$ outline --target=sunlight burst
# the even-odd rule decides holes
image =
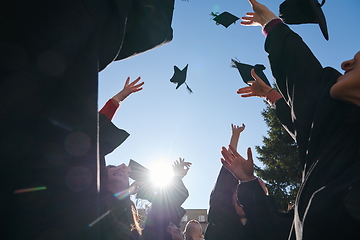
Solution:
[[[169,162],[165,161],[158,161],[152,165],[150,169],[151,171],[151,180],[155,186],[165,187],[170,181],[173,176],[173,173],[172,166]]]

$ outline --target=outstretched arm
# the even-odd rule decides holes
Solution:
[[[144,82],[137,84],[141,78],[139,76],[137,79],[130,83],[130,77],[128,77],[122,90],[119,92],[109,100],[107,102],[104,106],[99,112],[103,114],[110,120],[114,117],[115,113],[118,108],[120,103],[124,100],[131,94],[139,91],[142,90],[142,86]]]
[[[260,77],[256,74],[254,69],[251,69],[251,74],[254,79],[254,81],[250,81],[247,83],[251,85],[246,87],[241,88],[236,92],[241,95],[241,97],[245,98],[254,96],[259,97],[265,98],[270,105],[272,105],[278,100],[282,98],[282,97],[277,91],[266,84],[263,81]]]
[[[332,102],[328,89],[335,81],[340,74],[333,69],[327,68],[324,69],[309,48],[303,41],[301,37],[295,33],[286,25],[277,20],[273,20],[266,27],[264,22],[259,20],[260,16],[266,16],[267,20],[270,20],[270,11],[266,7],[254,0],[248,0],[254,9],[254,14],[243,18],[243,25],[256,25],[253,23],[261,23],[264,28],[263,30],[268,34],[265,43],[265,50],[269,55],[269,59],[272,73],[275,78],[276,83],[279,90],[289,108],[284,108],[280,112],[277,105],[277,114],[280,120],[280,114],[289,124],[285,124],[291,132],[297,143],[301,160],[304,161],[307,155],[312,154],[308,150],[308,143],[309,139],[315,139],[314,136],[309,137],[313,132],[313,121],[316,114],[322,115],[317,111],[320,109],[324,111],[323,116],[327,114],[331,115],[335,108],[330,107],[326,110],[319,108],[322,104],[326,105]],[[317,122],[318,126],[324,125],[321,122]],[[328,101],[321,104],[318,101]],[[281,120],[283,124],[285,120]],[[323,137],[320,133],[319,137]]]
[[[221,160],[225,168],[227,168],[235,177],[241,181],[236,192],[237,196],[234,196],[234,203],[237,213],[242,220],[243,225],[246,223],[247,227],[254,230],[254,235],[261,239],[265,236],[269,239],[287,239],[293,218],[292,214],[284,216],[276,212],[276,208],[272,201],[267,197],[268,192],[264,183],[259,179],[254,176],[254,172],[252,155],[250,147],[248,148],[247,157],[249,159],[245,159],[230,145],[228,151],[224,146],[221,152],[223,156]],[[272,237],[271,231],[276,231],[276,235]],[[248,220],[244,220],[245,217]]]
[[[275,109],[275,112],[278,118],[284,127],[292,137],[295,141],[294,128],[293,123],[291,117],[290,108],[281,95],[273,88],[264,83],[260,77],[255,73],[254,69],[252,69],[251,72],[254,81],[249,81],[250,86],[240,88],[237,92],[241,97],[245,98],[254,96],[264,98],[273,109]]]
[[[136,84],[140,81],[141,77],[139,77],[135,80],[132,82],[130,82],[130,77],[128,77],[122,90],[119,92],[114,96],[111,98],[113,99],[119,103],[123,101],[131,94],[139,91],[143,89],[142,86],[145,83],[143,82]]]
[[[238,141],[240,137],[240,133],[245,130],[245,126],[243,123],[242,126],[239,126],[231,124],[232,130],[232,135],[230,140],[230,144],[236,151],[237,149]]]
[[[253,160],[252,155],[251,148],[248,148],[247,153],[247,155],[248,159],[244,159],[230,144],[229,149],[229,150],[224,147],[222,147],[222,149],[221,153],[224,157],[220,159],[224,167],[228,169],[238,180],[243,181],[250,181],[255,179],[254,172]]]
[[[252,7],[254,11],[255,12],[247,12],[245,17],[242,17],[242,19],[241,24],[245,26],[260,26],[264,27],[272,20],[278,18],[275,14],[268,9],[265,5],[261,4],[255,0],[248,0]]]

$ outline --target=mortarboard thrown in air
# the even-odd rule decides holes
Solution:
[[[240,18],[228,12],[224,12],[218,15],[218,14],[212,12],[210,15],[214,16],[213,20],[215,21],[217,25],[221,24],[222,25],[226,27],[226,28],[230,25],[236,22],[236,21]]]
[[[265,83],[270,86],[271,86],[267,78],[263,72],[263,70],[265,70],[266,69],[264,65],[260,64],[257,64],[253,66],[248,64],[240,63],[240,62],[233,59],[231,59],[232,63],[231,67],[237,68],[243,80],[247,85],[249,81],[254,81],[254,79],[251,75],[251,69],[253,69],[254,67],[255,72],[263,81]]]
[[[148,181],[150,178],[150,170],[145,167],[137,162],[131,159],[130,158],[129,165],[128,165],[131,169],[131,173],[130,171],[129,177],[134,180],[143,181]]]
[[[178,85],[177,86],[176,89],[177,89],[183,84],[185,84],[189,92],[192,93],[192,91],[186,83],[186,78],[188,66],[188,64],[183,68],[185,69],[181,70],[176,66],[174,66],[174,73],[170,81],[171,82]]]
[[[280,12],[279,16],[285,23],[290,24],[316,23],[318,23],[325,39],[327,40],[329,39],[326,21],[324,14],[321,8],[324,4],[326,0],[322,0],[321,4],[316,0],[285,0],[280,6],[279,12]]]
[[[149,196],[151,196],[152,195],[153,187],[151,183],[151,174],[150,170],[145,167],[137,162],[131,159],[128,166],[132,169],[129,175],[130,178],[136,181],[140,184],[138,189],[137,190],[136,198],[140,198],[149,200],[150,202]]]

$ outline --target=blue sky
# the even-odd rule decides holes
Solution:
[[[238,152],[245,156],[247,147],[251,147],[256,158],[255,146],[262,145],[262,137],[267,134],[267,128],[260,113],[266,105],[260,98],[250,98],[244,99],[235,94],[238,88],[245,86],[237,70],[230,67],[231,58],[236,58],[243,62],[251,64],[261,63],[266,66],[265,74],[272,80],[268,59],[263,47],[265,39],[261,32],[261,27],[244,27],[237,23],[226,28],[211,20],[210,12],[220,12],[227,11],[239,17],[252,10],[247,0],[194,0],[184,1],[176,0],[172,26],[174,31],[174,37],[172,42],[132,58],[113,63],[100,73],[99,90],[99,109],[110,98],[121,90],[128,75],[134,80],[140,75],[145,83],[143,90],[132,95],[124,101],[113,120],[114,124],[130,133],[130,137],[112,153],[106,157],[107,164],[118,165],[133,159],[150,168],[158,161],[164,161],[169,165],[180,157],[193,164],[183,181],[191,194],[182,207],[190,209],[208,208],[209,196],[221,167],[221,147],[228,145],[231,134],[231,123],[239,125],[243,123],[247,126],[239,141]],[[324,67],[331,66],[339,70],[341,62],[352,58],[356,52],[360,50],[359,42],[360,36],[360,2],[356,0],[328,0],[323,7],[327,22],[330,41],[324,39],[318,26],[314,24],[292,25],[292,29],[299,34],[312,50]],[[173,66],[176,65],[181,69],[188,64],[187,82],[194,94],[189,94],[184,85],[175,91],[176,86],[169,81],[173,74]],[[261,2],[276,14],[283,0],[262,0]],[[255,158],[255,163],[259,163]]]

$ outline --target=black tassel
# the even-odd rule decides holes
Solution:
[[[185,81],[185,84],[190,94],[194,92],[190,89],[190,88],[186,83]]]
[[[236,59],[231,59],[231,67],[233,68],[237,68],[237,64],[239,64],[239,61],[235,60]]]

